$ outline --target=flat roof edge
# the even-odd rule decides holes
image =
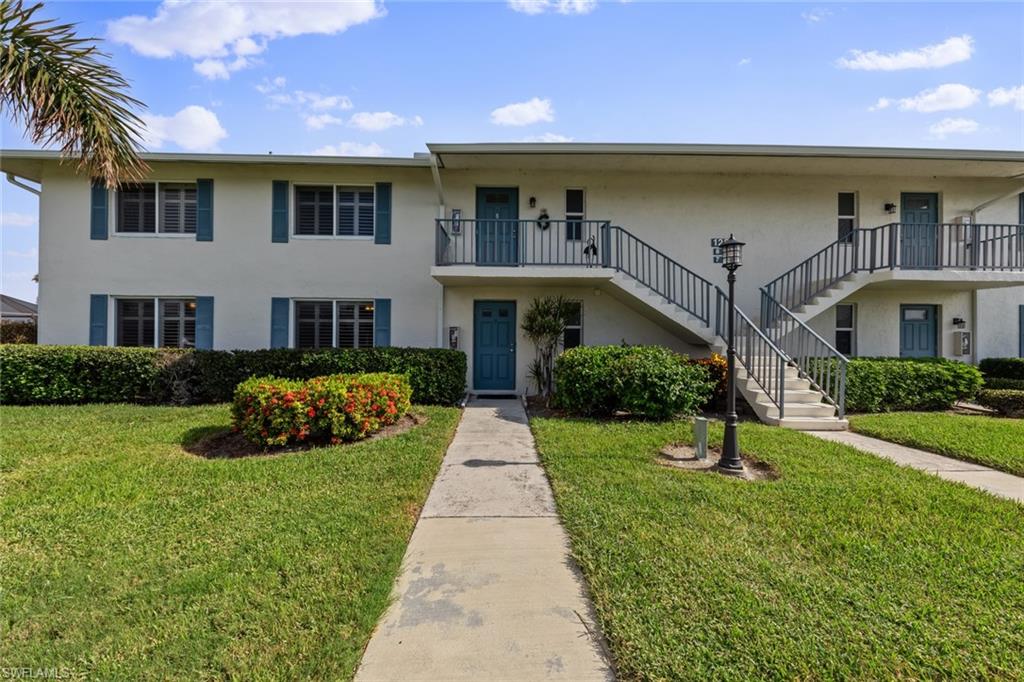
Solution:
[[[704,156],[745,156],[916,159],[927,160],[1001,161],[1018,162],[1024,161],[1024,150],[987,150],[920,148],[833,146],[789,145],[675,144],[640,143],[431,143],[426,146],[434,154],[597,154],[614,155],[618,154]]]
[[[264,154],[181,153],[173,152],[144,152],[139,155],[144,161],[151,162],[171,161],[175,162],[265,164],[271,163],[321,165],[355,165],[409,167],[430,167],[430,158],[404,157],[376,157]],[[0,162],[5,158],[46,161],[59,161],[65,158],[56,150],[29,150],[5,149],[0,151]]]

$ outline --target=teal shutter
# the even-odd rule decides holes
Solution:
[[[196,241],[213,241],[213,179],[198,179],[196,196],[197,200],[197,218]]]
[[[213,350],[214,297],[208,296],[201,296],[196,298],[195,343],[195,348],[201,350]]]
[[[287,348],[289,344],[289,299],[274,297],[272,301],[271,330],[271,348]]]
[[[374,300],[374,345],[378,347],[386,347],[391,345],[391,299],[383,298],[379,298]]]
[[[108,190],[102,180],[94,179],[92,184],[91,193],[90,236],[91,240],[106,240],[108,237]]]
[[[391,244],[391,238],[392,188],[392,183],[376,183],[375,192],[375,235],[374,240],[376,244]]]
[[[107,320],[108,296],[103,294],[92,294],[90,297],[90,312],[89,345],[96,346],[103,346],[107,345]]]
[[[288,243],[288,223],[289,183],[285,180],[274,180],[272,190],[272,242],[277,243]]]

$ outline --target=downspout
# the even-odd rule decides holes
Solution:
[[[8,182],[37,196],[41,196],[41,189],[28,185],[21,181],[12,172],[6,173],[6,178]]]
[[[442,219],[446,218],[446,204],[443,186],[440,175],[437,154],[431,153],[430,157],[432,178],[437,192],[438,205],[437,218]],[[445,347],[444,321],[445,292],[444,285],[441,283],[437,309],[437,347],[441,348]],[[437,238],[435,227],[435,239]]]

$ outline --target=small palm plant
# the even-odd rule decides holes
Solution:
[[[535,382],[539,393],[546,398],[552,393],[554,360],[571,311],[569,301],[560,295],[540,298],[535,298],[524,315],[521,327],[527,336],[535,344],[537,355],[529,369],[531,379]]]
[[[98,50],[95,39],[76,37],[74,24],[59,24],[49,19],[32,18],[44,5],[38,3],[26,8],[21,0],[0,0],[0,106],[15,122],[24,124],[32,143],[59,146],[64,157],[78,157],[77,170],[103,179],[108,185],[140,179],[148,168],[138,155],[144,124],[134,111],[143,106],[127,93],[129,84],[106,60],[108,56]]]

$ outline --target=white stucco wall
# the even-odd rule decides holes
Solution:
[[[674,334],[643,316],[599,288],[559,286],[450,286],[445,288],[445,328],[456,326],[460,328],[460,349],[466,351],[468,360],[467,387],[472,391],[473,365],[473,325],[474,301],[515,301],[517,316],[520,320],[534,298],[558,294],[583,303],[583,345],[615,345],[624,342],[635,345],[661,345],[695,357],[708,356],[708,348],[691,345],[681,340]],[[516,392],[534,391],[527,378],[528,366],[535,356],[535,348],[522,331],[517,321],[516,362]]]
[[[40,340],[44,343],[88,343],[89,294],[120,296],[214,296],[214,345],[218,348],[260,348],[270,344],[270,298],[392,298],[392,344],[436,346],[442,326],[460,325],[464,343],[471,342],[472,298],[516,298],[522,311],[530,298],[558,288],[448,290],[444,320],[438,320],[443,288],[429,275],[434,256],[434,220],[438,210],[436,191],[428,168],[303,165],[194,164],[154,162],[152,179],[167,181],[214,178],[214,242],[196,242],[193,237],[111,236],[107,241],[89,240],[89,182],[54,164],[47,165],[40,204]],[[988,178],[889,177],[881,160],[876,175],[709,174],[625,171],[577,164],[574,170],[441,170],[448,209],[462,208],[464,217],[474,217],[476,186],[518,187],[521,218],[535,218],[544,207],[555,220],[563,217],[565,187],[586,189],[587,217],[619,224],[715,283],[724,285],[725,272],[711,261],[710,238],[732,233],[748,243],[738,285],[740,305],[757,317],[758,288],[836,238],[836,192],[857,191],[861,228],[899,220],[882,209],[886,202],[898,203],[901,191],[939,192],[942,220],[948,220],[1018,185],[1012,181]],[[381,181],[393,182],[392,245],[345,239],[292,237],[286,245],[270,241],[271,180],[305,183],[368,184]],[[926,287],[912,291],[868,289],[856,294],[859,307],[858,351],[862,354],[898,354],[898,302],[935,303],[943,307],[943,350],[952,346],[948,320],[962,313],[978,325],[977,356],[1016,355],[1018,345],[1017,306],[1024,302],[1024,287],[980,291],[975,312],[971,294]],[[587,343],[616,343],[626,336],[615,330],[628,327],[633,343],[660,343],[686,350],[671,332],[606,296],[587,305]],[[1018,204],[1013,196],[983,211],[981,222],[1016,223]],[[814,322],[827,328],[830,311]],[[518,354],[521,375],[529,353]],[[537,199],[537,208],[527,206],[531,195]],[[107,322],[112,337],[114,328],[112,314]]]
[[[200,177],[214,179],[214,241],[198,243],[193,236],[116,235],[112,230],[107,240],[89,239],[90,182],[64,171],[44,176],[40,213],[40,343],[88,344],[90,293],[117,296],[214,296],[214,347],[224,349],[269,347],[271,298],[392,298],[392,344],[412,346],[435,346],[441,286],[429,275],[434,249],[433,217],[436,213],[436,196],[428,169],[361,167],[198,165],[153,164],[153,180],[189,180]],[[379,246],[371,240],[295,237],[285,244],[271,243],[271,181],[285,178],[297,183],[369,184],[380,181],[393,182],[392,244]],[[113,339],[114,321],[110,314],[107,331]]]

